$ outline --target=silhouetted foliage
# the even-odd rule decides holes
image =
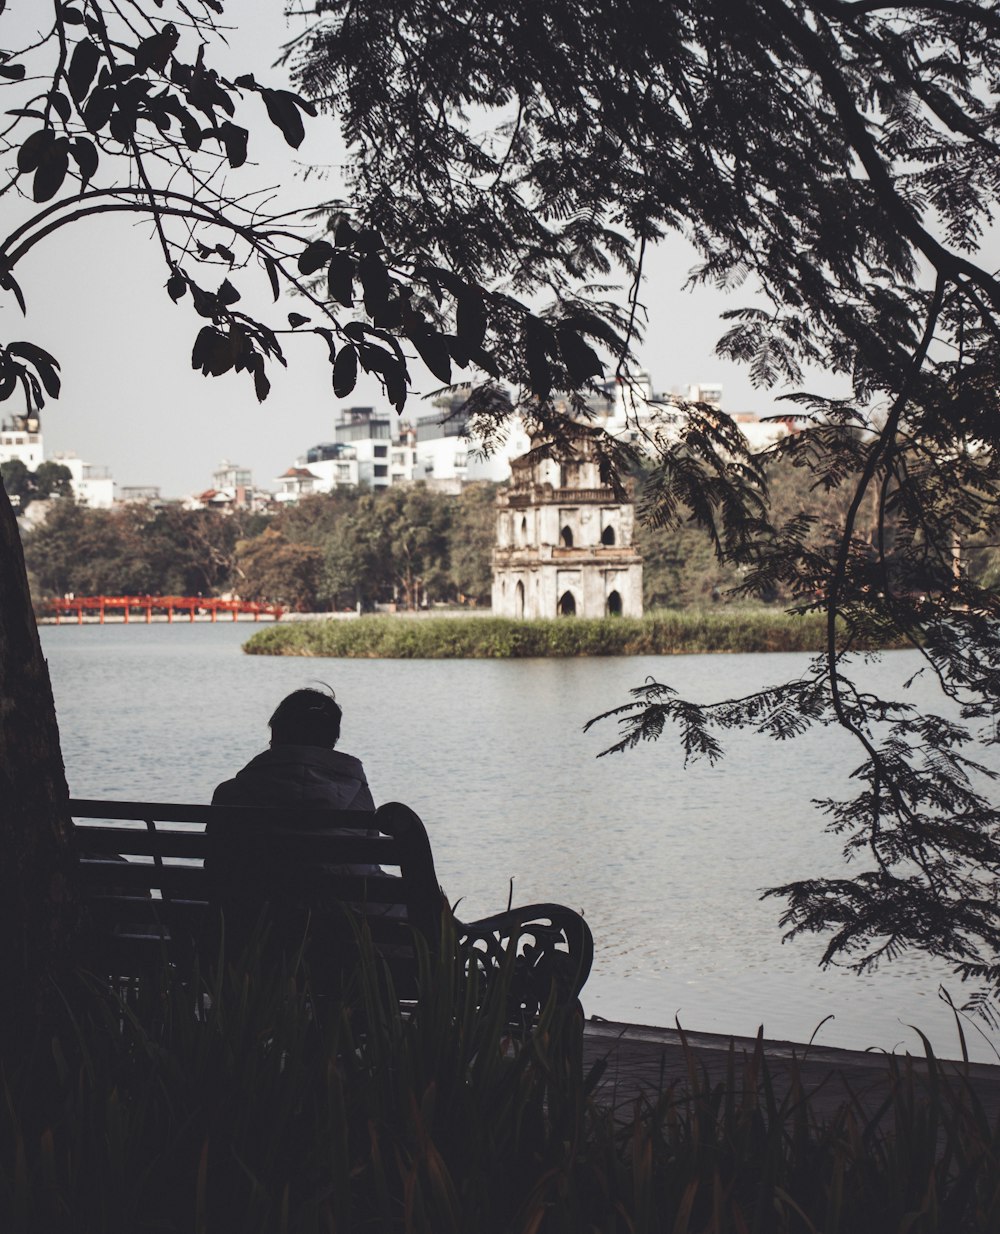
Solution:
[[[646,444],[654,459],[643,505],[653,527],[698,524],[709,530],[722,573],[735,567],[744,594],[788,595],[798,609],[826,612],[828,651],[800,681],[713,708],[689,708],[662,686],[644,686],[624,710],[625,746],[679,722],[689,756],[717,756],[716,727],[749,726],[785,738],[811,724],[837,722],[857,737],[863,752],[856,800],[825,806],[858,872],[854,878],[805,881],[785,887],[787,928],[830,933],[827,957],[865,966],[912,945],[946,957],[963,973],[995,982],[1000,970],[1000,816],[969,774],[969,742],[995,743],[1000,683],[997,598],[964,570],[963,543],[996,542],[1000,284],[976,255],[1000,181],[997,96],[1000,18],[986,2],[831,4],[827,0],[565,6],[556,0],[517,0],[486,18],[478,6],[374,0],[362,6],[318,5],[312,29],[291,53],[306,94],[337,112],[354,147],[358,221],[425,262],[446,265],[460,278],[528,298],[554,295],[564,307],[588,284],[611,282],[617,269],[632,279],[629,339],[642,315],[639,292],[645,247],[670,230],[684,233],[701,253],[692,280],[750,291],[748,307],[732,309],[720,351],[747,364],[759,384],[800,382],[806,365],[841,375],[849,392],[842,401],[799,394],[806,429],[773,450],[831,495],[829,520],[796,508],[770,519],[761,500],[767,476],[740,446],[726,417],[696,406],[679,438],[651,429]],[[889,630],[908,638],[956,711],[955,719],[916,714],[906,704],[866,694],[852,650]],[[526,330],[522,348],[491,319],[486,345],[543,400],[558,385],[547,346]],[[554,441],[566,425],[546,424]]]
[[[21,459],[14,458],[0,464],[0,477],[9,496],[19,512],[24,512],[34,500],[47,500],[50,496],[72,497],[72,474],[65,465],[50,460],[44,461],[32,472]]]

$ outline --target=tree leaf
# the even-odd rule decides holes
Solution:
[[[100,87],[91,94],[83,111],[83,119],[89,131],[96,134],[108,123],[114,107],[115,93],[112,87]]]
[[[170,56],[179,42],[179,34],[173,23],[167,23],[159,32],[143,40],[137,48],[134,57],[136,70],[141,73],[145,73],[151,68],[162,73]]]
[[[327,341],[329,358],[331,365],[335,364],[337,350],[332,331],[328,328],[324,327],[316,327],[314,332],[324,338]]]
[[[23,80],[26,71],[24,65],[19,65],[5,64],[0,66],[0,76],[9,80]]]
[[[297,264],[300,273],[307,276],[312,274],[324,266],[333,254],[334,250],[328,241],[320,239],[312,242],[306,247],[298,257]]]
[[[355,232],[355,246],[363,253],[373,253],[381,250],[384,246],[383,238],[377,230],[369,228],[365,228]]]
[[[33,181],[33,198],[36,203],[42,203],[49,200],[57,194],[65,179],[68,170],[69,156],[69,140],[65,138],[58,138],[45,149],[39,163]]]
[[[357,382],[358,370],[358,355],[354,345],[347,344],[337,354],[333,369],[333,386],[336,397],[345,398],[352,392]]]
[[[112,138],[123,145],[128,145],[134,137],[137,117],[136,112],[119,107],[111,116],[109,126],[109,131]]]
[[[99,156],[96,146],[87,138],[80,136],[74,139],[70,145],[70,151],[80,171],[81,183],[81,191],[89,182],[97,169]]]
[[[531,316],[526,319],[525,329],[524,352],[529,384],[532,392],[542,399],[548,398],[552,385],[552,371],[548,356],[548,347],[551,331],[540,319]]]
[[[181,134],[189,150],[196,152],[200,149],[203,141],[203,134],[200,124],[187,112],[185,117],[181,122]]]
[[[0,288],[12,291],[16,299],[21,310],[22,314],[26,314],[26,305],[22,290],[9,267],[0,260]]]
[[[593,349],[570,327],[560,326],[557,331],[557,336],[560,353],[573,385],[580,385],[592,376],[604,376],[604,366]]]
[[[79,105],[86,96],[94,79],[100,59],[99,48],[89,39],[85,38],[79,41],[74,49],[66,76],[71,97]]]
[[[29,135],[22,144],[18,152],[17,161],[18,170],[23,173],[28,173],[36,170],[40,164],[45,152],[55,139],[55,133],[53,129],[47,127],[36,131]]]
[[[309,322],[309,318],[301,314],[294,312],[290,312],[287,319],[290,327],[294,329]]]
[[[496,359],[491,353],[482,348],[478,348],[471,351],[469,355],[470,361],[475,364],[495,379],[500,380],[501,372]]]
[[[61,8],[61,14],[63,22],[67,25],[82,25],[86,22],[84,15],[80,10],[65,4]]]
[[[239,291],[234,287],[228,279],[224,279],[220,285],[216,294],[218,302],[223,306],[227,307],[239,301],[241,298]]]
[[[258,401],[262,403],[267,397],[271,388],[271,384],[266,374],[264,358],[259,352],[253,352],[250,365],[253,375],[255,391]]]
[[[270,284],[273,295],[273,299],[276,303],[280,295],[280,288],[277,265],[271,258],[265,257],[263,262]]]
[[[230,334],[225,334],[213,326],[205,326],[199,331],[192,352],[192,368],[199,369],[203,375],[219,376],[233,367],[238,357],[240,339]]]
[[[225,148],[228,161],[231,167],[236,168],[243,165],[246,161],[249,134],[247,130],[227,120],[218,129],[219,138]]]
[[[383,261],[375,251],[364,252],[358,263],[358,273],[364,292],[365,311],[373,318],[385,305],[388,299],[390,290],[390,281],[388,271]]]
[[[207,292],[193,282],[189,284],[195,309],[198,314],[207,318],[214,318],[218,313],[220,308],[217,298],[214,294]]]
[[[60,90],[53,90],[48,94],[48,99],[53,109],[59,117],[64,123],[68,122],[72,114],[72,105],[67,97]]]
[[[350,247],[357,241],[358,233],[352,225],[348,218],[342,216],[336,223],[334,235],[334,242],[339,247]]]
[[[265,103],[269,118],[281,131],[287,143],[294,148],[298,148],[304,137],[304,127],[300,110],[312,115],[316,114],[315,108],[290,91],[270,89],[261,87],[259,92]]]
[[[426,328],[412,328],[406,333],[421,359],[431,373],[444,384],[450,384],[452,379],[450,354],[444,338],[441,334]]]
[[[342,251],[335,251],[331,257],[328,272],[328,287],[330,296],[344,307],[349,308],[353,307],[353,281],[355,265],[354,259],[349,253]]]
[[[456,334],[470,351],[481,346],[485,337],[487,318],[483,296],[473,289],[467,288],[458,296],[456,315]]]
[[[47,393],[54,398],[58,397],[60,389],[59,364],[51,354],[34,344],[24,341],[9,343],[6,350],[9,354],[19,356],[28,361],[37,371]]]
[[[175,303],[181,299],[185,293],[187,288],[187,283],[183,275],[176,273],[169,277],[166,284],[166,289],[172,301]]]

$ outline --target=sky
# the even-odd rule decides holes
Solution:
[[[26,322],[9,295],[0,302],[4,340],[28,339],[52,352],[62,365],[62,397],[48,403],[41,417],[47,455],[73,451],[91,464],[108,467],[120,486],[158,486],[166,498],[206,489],[223,457],[251,469],[256,486],[274,489],[277,477],[313,444],[330,439],[342,408],[359,405],[389,406],[374,379],[364,377],[348,400],[337,401],[331,387],[329,366],[315,336],[287,340],[288,370],[271,365],[271,396],[259,405],[247,374],[205,377],[190,368],[191,348],[201,322],[186,299],[174,306],[164,291],[166,272],[148,224],[134,225],[116,216],[74,223],[35,248],[17,269],[29,305]],[[775,400],[782,391],[755,391],[744,369],[714,355],[714,344],[724,330],[718,314],[745,301],[706,289],[681,290],[696,255],[679,236],[650,253],[643,295],[650,315],[639,357],[658,392],[683,391],[692,383],[722,384],[726,409],[772,415],[788,409]],[[288,148],[254,99],[260,123],[251,129],[250,159],[257,165],[242,169],[239,183],[248,187],[279,186],[274,201],[298,207],[336,195],[334,179],[305,178],[306,168],[335,166],[343,155],[335,125],[330,120],[307,121],[306,138],[297,152]],[[271,67],[290,31],[277,0],[242,0],[229,8],[240,19],[224,58],[214,54],[210,61],[229,73],[252,71],[265,85],[287,85],[283,70]],[[1,20],[5,47],[41,14],[32,0],[12,0]],[[405,415],[426,414],[430,405],[419,400],[439,384],[414,366],[415,383]],[[24,202],[13,208],[0,201],[0,230],[4,235],[24,218]],[[23,410],[15,398],[0,408],[0,415]],[[252,280],[249,273],[234,281],[246,293]]]

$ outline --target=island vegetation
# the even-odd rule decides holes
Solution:
[[[621,617],[520,620],[485,616],[476,618],[430,617],[418,621],[392,620],[379,616],[269,626],[254,633],[244,645],[244,651],[253,655],[288,655],[329,657],[426,659],[660,655],[729,652],[821,651],[826,629],[820,613],[807,618],[759,607],[728,610],[689,610],[649,614],[641,619]]]

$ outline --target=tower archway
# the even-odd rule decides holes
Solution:
[[[558,606],[559,616],[574,616],[576,613],[576,602],[572,592],[566,590],[560,598]]]
[[[524,617],[525,594],[524,583],[519,579],[515,587],[514,600],[514,613],[516,618],[520,619]]]
[[[614,527],[609,524],[603,531],[601,535],[601,543],[605,546],[613,546],[616,542],[616,537]]]
[[[613,590],[607,597],[606,608],[607,615],[612,616],[621,616],[623,609],[623,604],[621,595],[617,590]]]
[[[565,525],[560,532],[560,538],[564,547],[569,548],[573,547],[573,532],[569,525]]]

